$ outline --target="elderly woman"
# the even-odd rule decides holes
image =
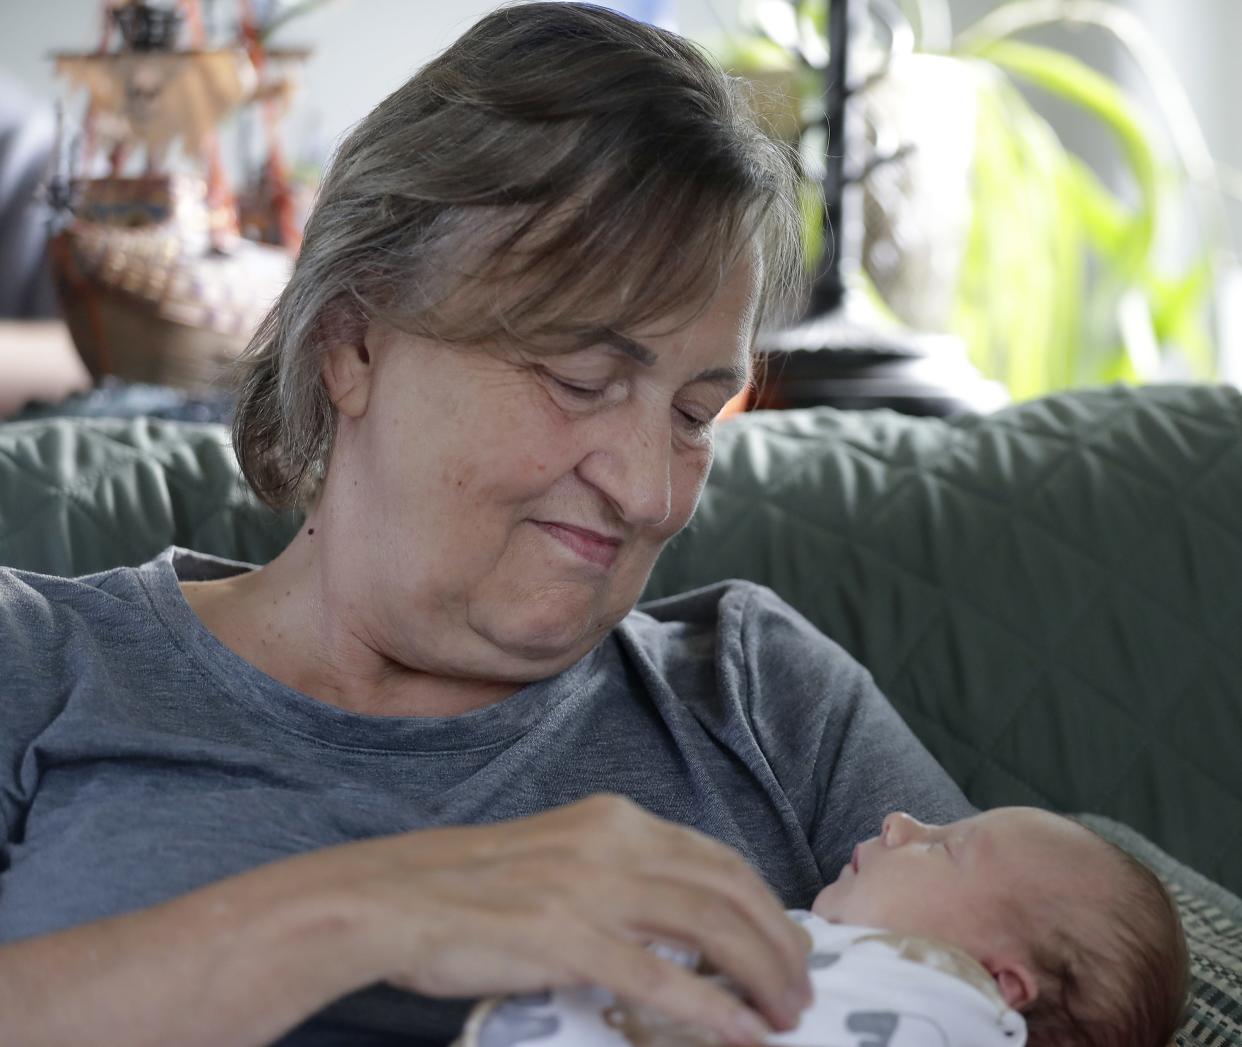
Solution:
[[[799,283],[797,174],[783,151],[755,129],[733,85],[683,39],[586,5],[533,3],[492,13],[371,113],[343,144],[323,187],[291,282],[252,345],[233,436],[247,479],[270,505],[306,508],[305,526],[275,561],[256,569],[173,548],[148,564],[73,580],[0,571],[0,809],[5,831],[0,908],[0,1041],[13,1044],[444,1044],[457,1033],[470,996],[592,981],[743,1044],[794,1023],[807,998],[803,937],[780,907],[807,903],[891,808],[936,821],[970,809],[851,658],[763,588],[734,582],[633,610],[659,551],[690,519],[712,458],[712,419],[747,380],[755,329]],[[645,947],[653,939],[695,946],[744,988],[749,1007]]]

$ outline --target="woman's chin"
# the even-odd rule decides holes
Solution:
[[[559,588],[554,591],[516,599],[494,613],[472,623],[477,631],[505,653],[545,670],[558,671],[576,662],[594,646],[615,622],[602,620],[597,594]]]

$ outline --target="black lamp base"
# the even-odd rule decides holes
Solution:
[[[1005,388],[984,378],[967,358],[963,343],[953,335],[922,333],[896,327],[884,328],[853,324],[839,312],[810,319],[798,325],[761,338],[757,388],[752,403],[753,409],[783,409],[824,405],[850,409],[889,408],[909,415],[946,416],[964,412],[986,413],[1009,402]]]

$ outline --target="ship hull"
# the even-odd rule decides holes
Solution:
[[[293,260],[285,250],[237,238],[226,252],[212,249],[201,184],[167,179],[100,179],[87,184],[79,214],[51,239],[51,253],[63,311],[78,350],[92,376],[114,375],[125,380],[168,385],[199,393],[219,391],[226,385],[229,371],[287,281]]]

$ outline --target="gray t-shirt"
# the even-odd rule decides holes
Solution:
[[[261,864],[342,842],[438,825],[488,822],[519,817],[605,790],[626,795],[658,815],[696,827],[736,847],[754,864],[788,907],[805,907],[891,809],[905,809],[929,821],[961,817],[972,809],[882,697],[864,668],[765,588],[742,582],[725,583],[647,605],[631,614],[590,654],[555,678],[529,685],[498,704],[455,717],[379,717],[346,712],[278,683],[221,645],[190,610],[176,583],[235,574],[245,566],[172,548],[145,565],[70,580],[0,569],[0,943],[143,908]],[[456,1035],[466,1007],[377,987],[346,997],[280,1041],[285,1047],[443,1044]]]

